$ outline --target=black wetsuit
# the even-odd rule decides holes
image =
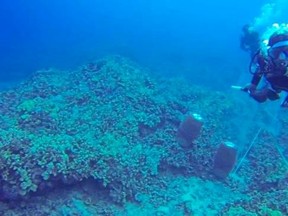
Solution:
[[[251,83],[254,88],[249,89],[250,93],[250,96],[259,102],[263,102],[267,100],[267,99],[274,100],[278,99],[280,98],[278,94],[282,91],[288,91],[288,78],[287,67],[278,67],[270,60],[265,58],[259,54],[257,57],[257,60],[259,67],[255,74],[253,76]],[[270,84],[271,88],[265,87],[261,89],[256,89],[260,82],[261,78],[265,78],[269,84]]]

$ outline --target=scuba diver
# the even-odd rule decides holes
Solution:
[[[250,56],[253,57],[253,56],[258,50],[260,46],[260,41],[258,32],[254,31],[250,25],[247,24],[243,26],[242,30],[242,34],[240,40],[240,48],[245,51],[250,53]]]
[[[263,45],[256,53],[252,58],[250,65],[250,71],[253,75],[252,79],[250,84],[245,87],[241,89],[249,94],[252,98],[261,103],[267,100],[276,100],[280,98],[280,92],[283,91],[288,92],[288,27],[286,24],[284,28],[280,28],[270,35],[267,45]],[[288,94],[280,106],[284,107],[288,107]],[[264,85],[259,88],[258,86],[260,82],[264,81]]]

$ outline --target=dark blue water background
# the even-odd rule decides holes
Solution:
[[[262,0],[248,0],[236,1],[220,0],[216,1],[168,0],[69,0],[44,0],[40,1],[24,0],[2,0],[0,11],[0,78],[2,83],[7,83],[24,78],[36,70],[46,68],[73,69],[82,64],[109,54],[119,54],[128,57],[144,66],[164,75],[176,74],[186,76],[193,79],[195,73],[195,82],[201,83],[201,75],[208,76],[213,70],[221,76],[238,74],[247,68],[248,55],[239,50],[239,41],[242,25],[251,22],[260,12],[260,8],[266,2]]]

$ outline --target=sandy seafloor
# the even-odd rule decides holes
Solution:
[[[203,87],[192,85],[183,79],[156,77],[148,70],[120,56],[110,56],[80,67],[73,71],[60,71],[53,69],[38,71],[21,83],[0,93],[0,211],[0,215],[6,216],[59,215],[67,216],[114,215],[135,215],[176,216],[193,215],[197,216],[228,215],[238,216],[267,215],[288,215],[288,173],[287,168],[288,110],[281,110],[277,116],[278,129],[276,133],[275,115],[265,106],[258,106],[243,93],[235,92],[217,92]],[[228,177],[221,179],[215,176],[215,156],[220,144],[228,140],[236,144],[238,155],[238,164],[252,142],[252,147],[236,172],[231,172]],[[196,113],[201,115],[203,123],[200,135],[196,139],[181,142],[178,131],[181,124],[187,117]]]

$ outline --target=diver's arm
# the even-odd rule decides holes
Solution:
[[[250,94],[252,92],[256,91],[258,85],[262,77],[262,74],[260,73],[255,73],[252,78],[251,82],[249,84],[242,88],[242,90],[249,93]]]
[[[257,87],[263,75],[263,73],[255,73],[252,78],[251,83],[253,85],[256,87]]]
[[[248,92],[249,95],[255,100],[260,103],[262,103],[266,101],[269,97],[268,96],[269,89],[268,88],[264,88],[259,90],[257,87],[258,86],[263,75],[263,73],[255,73],[252,78],[251,82],[242,89],[243,91]]]
[[[255,74],[254,74],[250,84],[245,87],[244,88],[245,91],[249,93],[250,97],[251,97],[258,102],[261,103],[265,102],[267,99],[272,100],[276,100],[280,98],[279,94],[274,90],[266,86],[260,89],[257,89],[257,87],[263,75],[262,74],[264,73],[257,73]]]

